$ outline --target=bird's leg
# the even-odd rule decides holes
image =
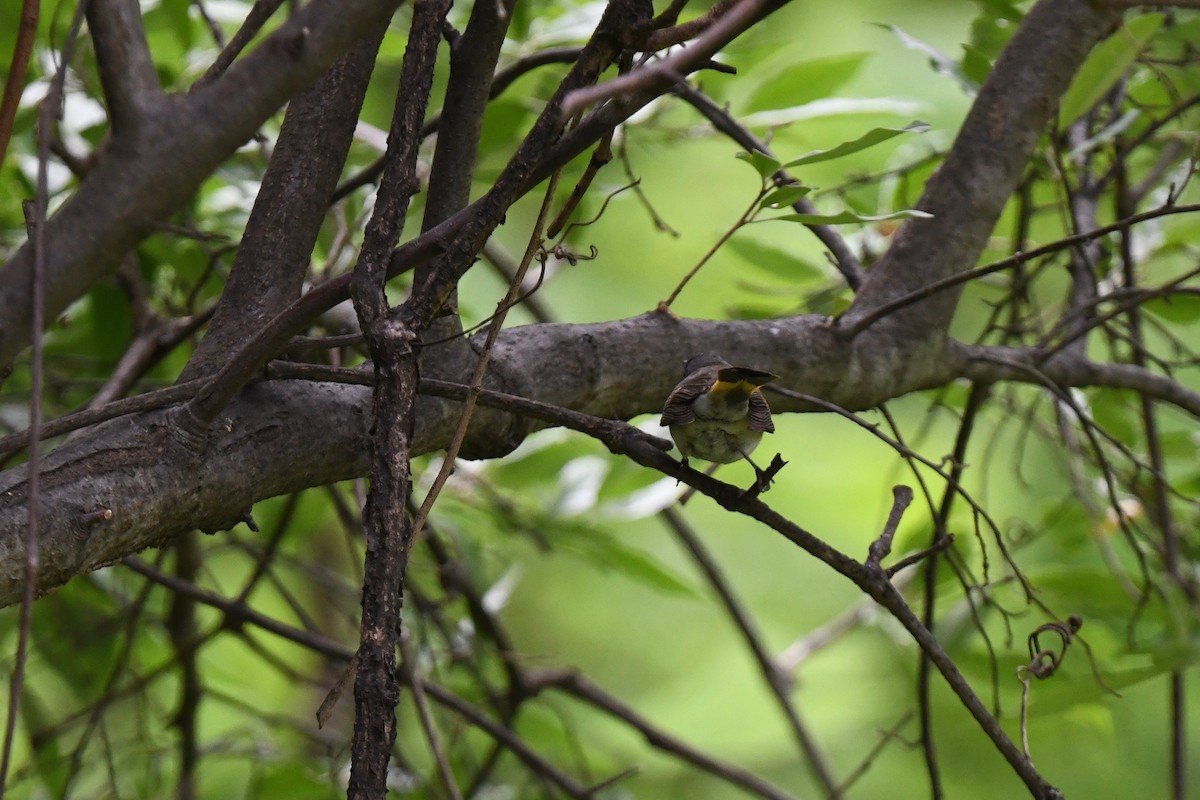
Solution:
[[[681,455],[680,460],[680,466],[684,469],[689,469],[689,461],[687,456]],[[681,481],[681,478],[677,478],[677,482],[676,485],[678,486]]]
[[[680,466],[684,469],[690,469],[688,456],[681,455],[680,460]],[[684,501],[695,491],[694,488],[689,488],[684,495]],[[677,477],[676,486],[678,486],[682,481],[682,479]]]
[[[761,493],[768,491],[774,479],[767,475],[766,471],[759,467],[744,450],[739,450],[745,459],[754,469],[756,473],[756,487],[758,492]]]

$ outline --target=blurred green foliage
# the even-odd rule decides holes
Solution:
[[[1026,8],[1026,3],[863,2],[790,5],[721,54],[739,75],[704,74],[703,88],[769,140],[778,160],[757,157],[758,178],[735,158],[739,151],[679,102],[660,102],[620,133],[625,156],[646,198],[616,193],[596,223],[573,231],[570,244],[601,257],[550,274],[539,296],[560,320],[610,320],[652,309],[764,188],[760,181],[790,161],[805,189],[766,198],[778,205],[806,196],[839,221],[856,249],[878,254],[945,151],[968,104]],[[1016,740],[1026,635],[1052,615],[1081,614],[1085,623],[1059,674],[1032,687],[1028,736],[1036,764],[1071,797],[1166,796],[1168,744],[1167,671],[1194,670],[1200,651],[1195,602],[1171,592],[1138,593],[1146,571],[1162,570],[1154,553],[1117,527],[1110,500],[1129,501],[1136,530],[1153,527],[1135,490],[1146,444],[1136,398],[1116,390],[1078,392],[1074,409],[1033,387],[998,387],[967,452],[964,485],[999,529],[959,502],[948,526],[958,536],[959,570],[988,586],[969,590],[943,569],[938,635]],[[523,666],[574,669],[670,734],[807,798],[818,791],[738,632],[691,559],[657,514],[676,488],[578,435],[546,430],[502,460],[461,466],[428,526],[503,623]],[[10,797],[157,797],[175,792],[175,719],[181,681],[166,620],[176,599],[122,567],[82,577],[38,603]],[[835,642],[798,663],[792,697],[839,778],[873,758],[848,797],[924,797],[926,782],[912,718],[917,649],[892,620],[870,608],[853,587],[776,535],[697,496],[683,512],[776,655],[858,608],[861,614]],[[203,689],[199,725],[203,756],[198,798],[338,798],[346,777],[351,704],[344,696],[323,729],[313,715],[345,666],[200,604],[194,626]],[[197,582],[227,596],[236,595],[268,552],[272,567],[247,598],[255,610],[353,647],[362,555],[354,521],[362,487],[348,484],[264,502],[253,511],[260,528],[198,539],[205,561]],[[859,427],[834,415],[782,415],[765,448],[790,460],[768,499],[778,511],[860,559],[884,523],[893,483],[925,486],[896,535],[897,554],[926,547],[942,480]],[[717,318],[840,312],[851,298],[815,240],[799,226],[754,224],[740,229],[673,306],[680,315]],[[511,721],[522,738],[555,764],[596,781],[633,768],[601,797],[725,799],[736,790],[649,748],[636,732],[568,695],[550,690]],[[202,228],[211,239],[157,234],[138,245],[136,265],[164,316],[202,307],[218,295],[264,164],[264,152],[252,142],[212,176],[178,224]],[[447,583],[435,552],[420,545],[408,577],[413,643],[428,678],[488,706],[475,677],[502,684],[505,661]],[[133,325],[124,293],[112,279],[99,284],[54,326],[47,339],[49,414],[60,414],[87,401],[128,347]],[[1131,67],[1149,46],[1170,56],[1194,37],[1199,22],[1146,13],[1094,53],[1060,107],[1062,124],[1084,115],[1120,81],[1145,106],[1167,102],[1163,80]],[[1019,797],[1024,789],[948,690],[935,680],[932,709],[947,797]],[[42,17],[27,93],[0,177],[0,251],[23,239],[20,199],[33,191],[35,108],[69,17],[66,6]],[[165,0],[141,5],[160,76],[168,88],[184,90],[218,50],[192,2]],[[524,77],[488,110],[476,194],[494,176],[564,71],[553,65]],[[965,397],[961,386],[893,401],[888,408],[907,444],[936,463],[951,451]],[[598,4],[520,3],[505,58],[586,37]],[[1194,530],[1200,486],[1195,421],[1166,411],[1162,437],[1180,528]],[[397,797],[443,796],[408,690],[403,693],[395,768]],[[1161,219],[1143,243],[1142,271],[1164,282],[1195,258],[1196,217]],[[64,141],[79,152],[99,144],[103,127],[85,114],[99,93],[85,39],[72,67]],[[1103,469],[1062,448],[1057,431],[1078,411],[1114,438],[1105,448],[1130,489],[1109,490]],[[387,35],[362,118],[386,130],[405,41],[402,18]],[[1194,293],[1175,293],[1143,305],[1160,341],[1194,341],[1200,310]],[[488,756],[492,741],[441,708],[438,715],[455,770],[469,776]],[[1014,288],[1003,278],[969,287],[955,334],[988,338],[988,304]],[[324,263],[343,227],[360,231],[370,205],[359,193],[340,204],[316,247],[314,270],[348,266]],[[460,287],[468,324],[490,314],[503,287],[493,274],[476,269]],[[555,797],[501,755],[484,797]],[[22,364],[0,395],[0,420],[22,427],[30,382]],[[509,215],[497,241],[519,253],[537,202],[532,196]],[[626,180],[614,162],[578,215],[588,220]],[[1030,202],[1050,207],[1059,192],[1048,166],[1034,164]],[[0,663],[10,669],[18,631],[15,608],[0,614]],[[1065,235],[1059,215],[1035,216],[1028,239],[1043,243]],[[1049,308],[1062,294],[1062,279],[1047,272],[1027,289]],[[209,11],[227,36],[248,3],[211,3]],[[0,53],[11,50],[18,3],[0,6]],[[144,386],[174,379],[187,349],[156,366]],[[379,153],[359,141],[347,173],[367,166]],[[880,135],[919,118],[930,124],[924,136]],[[751,469],[742,463],[722,468],[720,478],[747,485]],[[1001,540],[1023,571],[1033,603],[1000,553]],[[424,457],[415,467],[424,492],[439,463]],[[1014,204],[996,230],[1003,240],[1019,212]],[[679,235],[656,230],[644,201]],[[865,420],[894,436],[883,416],[872,411]],[[802,158],[842,146],[843,159]],[[174,555],[143,554],[170,572]],[[873,748],[893,728],[895,738],[874,757]],[[1185,714],[1200,719],[1194,690]],[[1008,255],[1002,240],[985,259]],[[72,183],[56,176],[57,199]]]

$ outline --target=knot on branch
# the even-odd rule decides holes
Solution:
[[[303,26],[282,40],[281,44],[285,52],[294,59],[299,60],[304,54],[308,40],[311,35],[311,31],[307,26]]]
[[[208,430],[208,425],[194,413],[190,404],[185,404],[172,409],[168,414],[171,438],[191,454],[198,455],[203,451],[207,442]]]
[[[654,9],[651,0],[628,0],[609,4],[597,28],[597,33],[604,33],[613,37],[623,50],[640,50],[653,28]]]

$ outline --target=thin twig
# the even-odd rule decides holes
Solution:
[[[880,733],[878,742],[871,749],[858,765],[843,781],[837,788],[833,796],[835,798],[843,798],[849,790],[867,771],[884,748],[893,741],[900,739],[899,732],[913,717],[913,711],[906,711],[895,724]]]
[[[558,171],[551,178],[523,258],[505,296],[498,305],[477,362],[470,386],[471,390],[463,404],[460,420],[454,434],[441,467],[416,516],[413,527],[414,539],[418,536],[440,491],[453,471],[455,460],[464,440],[486,372],[492,351],[508,311],[519,292],[529,266],[542,244],[542,232],[557,185]]]
[[[1152,467],[1151,490],[1152,517],[1161,533],[1164,570],[1169,580],[1194,602],[1196,590],[1189,580],[1183,578],[1180,567],[1180,536],[1169,498],[1165,456],[1155,400],[1144,394],[1139,394],[1140,415],[1149,458]],[[1171,786],[1173,800],[1185,800],[1187,776],[1185,683],[1182,670],[1176,669],[1170,675]],[[1116,209],[1119,216],[1126,216],[1135,209],[1124,158],[1115,166],[1116,188]],[[1135,365],[1145,369],[1147,362],[1140,308],[1133,307],[1128,310],[1129,329]],[[1131,236],[1123,231],[1119,240],[1124,284],[1131,287],[1137,284],[1139,272]]]
[[[565,98],[562,105],[562,113],[565,118],[570,118],[587,106],[607,100],[636,94],[643,90],[654,88],[665,88],[680,82],[683,76],[706,65],[721,47],[773,11],[778,4],[762,0],[744,0],[713,21],[691,44],[660,61],[652,63],[600,85],[576,89]]]
[[[826,795],[831,797],[836,794],[835,784],[829,764],[788,696],[792,683],[791,677],[783,672],[769,654],[751,617],[738,598],[717,563],[680,513],[669,507],[662,510],[659,515],[682,543],[717,594],[754,658],[765,683],[782,711],[806,761],[806,765]]]
[[[1193,213],[1200,210],[1200,204],[1185,205],[1170,205],[1149,211],[1100,227],[1063,238],[1026,252],[1015,254],[988,265],[949,276],[890,300],[860,317],[852,324],[842,329],[850,336],[855,336],[885,317],[900,309],[929,298],[942,291],[1041,257],[1045,255],[1082,244],[1151,219],[1177,214]]]
[[[736,4],[737,0],[718,0],[706,13],[685,23],[662,29],[657,30],[648,37],[644,45],[645,51],[655,51],[681,44],[693,38],[707,30],[714,22],[729,11]]]
[[[0,101],[0,163],[4,162],[18,106],[23,90],[37,30],[40,6],[39,0],[22,0],[16,39],[8,73],[5,80],[3,97]]]
[[[923,649],[918,666],[917,695],[921,736],[921,744],[931,788],[931,798],[941,798],[943,790],[933,728],[933,706],[931,694],[930,674],[932,666],[932,655]],[[953,450],[951,475],[955,484],[960,483],[966,460],[966,452],[979,412],[988,393],[987,385],[974,384],[968,397]],[[935,549],[924,562],[924,575],[923,596],[924,612],[922,621],[926,629],[932,631],[935,623],[938,580],[938,554]],[[947,485],[937,510],[931,545],[948,537],[947,527],[954,499],[959,493]]]
[[[423,678],[419,674],[414,652],[406,634],[402,632],[398,642],[401,653],[401,669],[412,691],[421,726],[428,742],[440,776],[450,800],[463,800],[463,796],[458,786],[441,740],[441,736],[426,700]]]
[[[956,540],[955,534],[947,533],[946,535],[938,539],[933,545],[904,557],[886,569],[885,574],[890,578],[908,567],[920,562],[929,557],[945,550],[952,546]]]
[[[771,800],[789,800],[792,796],[758,776],[737,765],[720,761],[703,753],[652,724],[641,715],[579,674],[561,670],[537,670],[529,673],[531,689],[535,691],[554,689],[579,699],[636,729],[652,746],[686,761],[694,766],[754,795]]]
[[[8,456],[36,442],[123,416],[167,407],[188,400],[205,384],[204,378],[184,383],[111,402],[101,406],[69,414],[46,423],[36,432],[29,428],[0,437],[0,457]]]
[[[176,593],[172,596],[166,624],[175,655],[175,662],[180,673],[178,706],[172,721],[178,732],[179,774],[177,784],[177,800],[195,800],[201,750],[198,737],[199,705],[202,693],[198,663],[199,646],[195,605],[194,599],[185,594]],[[181,537],[175,544],[175,575],[181,582],[194,583],[200,568],[202,555],[194,533]]]
[[[714,128],[750,151],[773,157],[769,147],[736,119],[724,108],[698,89],[686,84],[676,87],[676,94],[690,104],[711,123]],[[834,264],[852,290],[857,290],[866,277],[860,261],[834,226],[813,224],[805,225],[828,250],[832,256]],[[797,199],[791,206],[797,213],[808,214],[817,213],[817,208],[808,197]],[[775,185],[784,185],[794,182],[792,176],[786,170],[781,170],[771,177]]]
[[[34,246],[31,295],[32,301],[30,430],[31,445],[28,466],[28,487],[29,495],[24,546],[25,567],[17,646],[11,675],[2,753],[0,757],[0,797],[6,790],[24,682],[32,624],[33,606],[36,597],[40,567],[41,456],[40,437],[44,372],[43,330],[45,325],[46,261],[46,225],[49,201],[48,170],[50,142],[54,125],[61,118],[66,71],[89,3],[85,0],[78,5],[62,53],[62,62],[38,111],[38,160],[35,201],[25,203],[26,222]]]
[[[768,191],[764,188],[758,192],[753,200],[746,209],[739,217],[717,240],[699,260],[684,276],[678,283],[666,299],[657,304],[660,311],[667,311],[688,283],[700,270],[733,235],[750,221],[758,211],[759,203]]]
[[[192,86],[191,91],[200,88],[217,80],[233,62],[241,52],[254,38],[277,9],[283,4],[284,0],[255,0],[242,25],[206,71]]]

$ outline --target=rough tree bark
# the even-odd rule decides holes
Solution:
[[[151,232],[153,224],[179,209],[201,182],[289,98],[304,88],[367,31],[383,26],[399,2],[329,1],[308,4],[221,77],[186,95],[164,95],[154,75],[137,4],[126,0],[94,0],[89,19],[101,21],[94,33],[100,70],[109,102],[116,103],[112,138],[104,154],[73,197],[47,222],[46,315],[52,320],[99,279],[115,270],[124,253]],[[31,304],[32,246],[20,247],[0,273],[0,364],[8,366],[31,341]]]
[[[857,331],[855,322],[897,297],[970,267],[980,251],[1059,95],[1090,48],[1115,25],[1118,12],[1079,0],[1046,0],[1035,7],[993,71],[945,164],[933,179],[920,205],[935,217],[906,223],[885,259],[875,266],[849,313],[834,323],[814,315],[758,322],[716,322],[680,319],[656,312],[611,323],[532,325],[503,332],[493,356],[488,387],[599,416],[622,419],[657,410],[676,377],[656,368],[719,342],[728,358],[758,364],[784,377],[781,384],[856,410],[920,389],[944,384],[959,376],[1029,379],[1019,367],[1027,352],[1001,353],[957,344],[945,336],[957,295],[952,289]],[[305,381],[272,381],[247,387],[222,409],[201,452],[181,445],[172,432],[175,422],[167,410],[149,411],[100,425],[48,455],[43,480],[46,537],[43,542],[42,590],[191,529],[220,530],[241,520],[254,501],[366,473],[368,390],[359,386]],[[81,293],[160,217],[181,201],[177,143],[183,137],[194,143],[185,164],[197,181],[292,91],[383,15],[376,9],[308,7],[301,58],[285,45],[305,25],[293,19],[248,58],[264,70],[253,91],[237,80],[239,61],[225,77],[207,86],[185,116],[194,124],[174,129],[170,113],[154,113],[157,146],[135,158],[115,144],[75,197],[50,222],[53,231],[81,231],[51,254],[51,312]],[[620,101],[602,105],[545,152],[523,189],[670,86],[656,73],[622,91]],[[1075,358],[1041,364],[1043,372],[1066,385],[1131,385],[1200,415],[1200,397],[1139,369],[1095,364]],[[0,473],[0,603],[19,598],[27,481],[23,466]],[[0,356],[9,363],[29,338],[24,321],[29,251],[26,246],[0,272]],[[486,408],[474,419],[462,454],[476,458],[500,456],[545,423]],[[418,401],[413,454],[444,448],[458,419],[454,405]],[[430,254],[482,206],[480,200],[397,252],[392,269],[405,266],[405,253]],[[114,186],[143,189],[99,204],[87,199]],[[468,379],[473,363],[440,364],[437,373]],[[771,11],[772,4],[746,4],[742,28]],[[705,51],[690,46],[689,71],[703,66]],[[796,401],[779,400],[778,411],[804,410]],[[321,305],[344,298],[345,283]],[[217,114],[218,96],[230,99]],[[457,274],[469,252],[458,254]],[[260,322],[241,329],[252,335]]]
[[[351,796],[382,796],[394,732],[396,621],[413,520],[407,509],[411,456],[444,449],[453,436],[477,357],[473,343],[418,351],[419,337],[433,324],[504,215],[521,196],[709,61],[720,49],[784,3],[761,0],[719,3],[705,23],[654,32],[648,0],[614,0],[544,111],[488,192],[467,205],[478,124],[507,24],[502,5],[478,5],[462,37],[443,27],[448,2],[417,4],[378,200],[357,270],[300,297],[307,261],[343,161],[382,32],[396,3],[313,0],[249,54],[185,95],[167,95],[158,84],[136,2],[93,0],[88,17],[112,124],[112,139],[78,191],[47,224],[47,311],[54,316],[117,266],[128,250],[191,197],[201,182],[289,98],[294,98],[226,289],[203,341],[170,401],[96,425],[46,456],[41,473],[42,540],[39,592],[192,530],[215,531],[234,526],[262,499],[369,474],[373,480],[364,517],[368,552],[358,664],[371,679],[356,685],[356,726]],[[1043,0],[1033,7],[993,68],[948,154],[917,205],[932,218],[908,220],[863,281],[848,312],[836,319],[810,315],[754,322],[683,320],[662,311],[600,324],[539,324],[506,330],[498,338],[461,456],[486,459],[508,453],[534,430],[559,423],[586,431],[639,462],[678,476],[678,466],[643,436],[578,415],[622,421],[658,409],[678,375],[660,367],[708,349],[781,375],[780,385],[855,411],[952,380],[1050,380],[1061,386],[1127,387],[1200,417],[1200,395],[1137,364],[1093,363],[1081,342],[1047,357],[1035,350],[964,345],[948,336],[963,284],[952,282],[976,263],[1080,64],[1119,21],[1119,7],[1081,0]],[[352,295],[374,368],[335,374],[271,361],[322,311]],[[452,126],[434,160],[435,187],[421,236],[397,249],[410,197],[418,190],[415,163],[439,39],[450,41],[452,73],[443,123]],[[957,670],[899,596],[875,557],[860,565],[765,508],[754,515],[860,585],[945,662],[937,664],[954,686]],[[0,605],[21,597],[29,497],[27,468],[0,471]],[[10,366],[29,342],[32,246],[26,245],[0,270],[0,369]],[[686,37],[690,45],[599,85],[595,81],[614,59]],[[1055,794],[997,726],[995,741],[1036,796]],[[411,296],[393,309],[385,295],[386,278],[406,269],[416,274]],[[959,695],[984,727],[992,717],[968,689]],[[773,399],[776,413],[810,410],[802,400]],[[718,501],[744,512],[740,499],[713,491]]]

